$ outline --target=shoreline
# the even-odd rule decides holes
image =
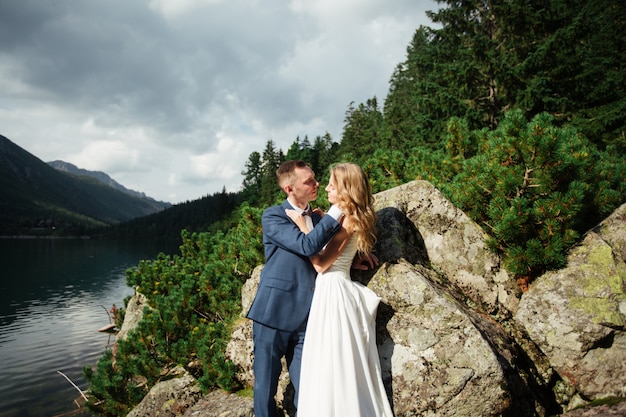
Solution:
[[[40,236],[36,235],[0,235],[0,239],[82,239],[87,240],[92,238],[89,236],[53,236],[47,235],[49,236],[43,235]]]

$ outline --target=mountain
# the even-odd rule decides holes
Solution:
[[[47,162],[48,165],[60,171],[74,175],[91,177],[103,183],[104,184],[135,197],[142,199],[147,199],[152,201],[156,201],[149,197],[144,193],[128,189],[113,179],[106,173],[99,171],[91,171],[80,168],[70,163],[63,161],[57,160],[53,161]],[[170,207],[171,203],[160,202],[164,208]]]
[[[41,234],[88,234],[95,229],[119,223],[158,212],[170,206],[169,203],[159,202],[148,197],[135,195],[129,190],[123,191],[89,175],[65,172],[56,169],[12,142],[0,134],[0,235]]]

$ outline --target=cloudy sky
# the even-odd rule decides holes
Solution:
[[[314,138],[327,132],[339,142],[345,113],[351,102],[359,105],[375,95],[382,105],[394,67],[406,59],[406,50],[417,27],[431,24],[424,11],[438,8],[432,0],[57,0],[0,0],[0,133],[43,161],[62,160],[86,169],[103,171],[125,186],[158,199],[175,203],[199,198],[225,189],[239,191],[245,162],[253,151],[262,152],[269,139],[285,152],[297,136]]]

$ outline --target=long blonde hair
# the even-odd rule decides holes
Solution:
[[[336,204],[343,210],[350,228],[350,232],[354,233],[357,237],[357,250],[362,253],[370,252],[374,247],[376,240],[376,232],[375,228],[376,218],[376,214],[373,207],[374,199],[369,181],[367,176],[360,166],[352,163],[339,163],[331,167],[331,181],[334,180],[334,184],[337,192],[337,199]]]

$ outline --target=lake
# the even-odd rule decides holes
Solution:
[[[94,365],[105,350],[111,348],[116,336],[97,331],[110,323],[109,310],[112,306],[123,307],[125,297],[133,294],[133,289],[127,286],[125,271],[143,259],[154,259],[159,252],[174,254],[178,249],[166,249],[164,245],[129,243],[106,240],[82,239],[0,239],[0,263],[2,270],[0,287],[0,417],[51,417],[64,415],[89,416],[88,412],[78,412],[74,400],[80,397],[80,393],[59,371],[65,375],[82,390],[88,389],[82,374],[82,368],[87,365]]]

